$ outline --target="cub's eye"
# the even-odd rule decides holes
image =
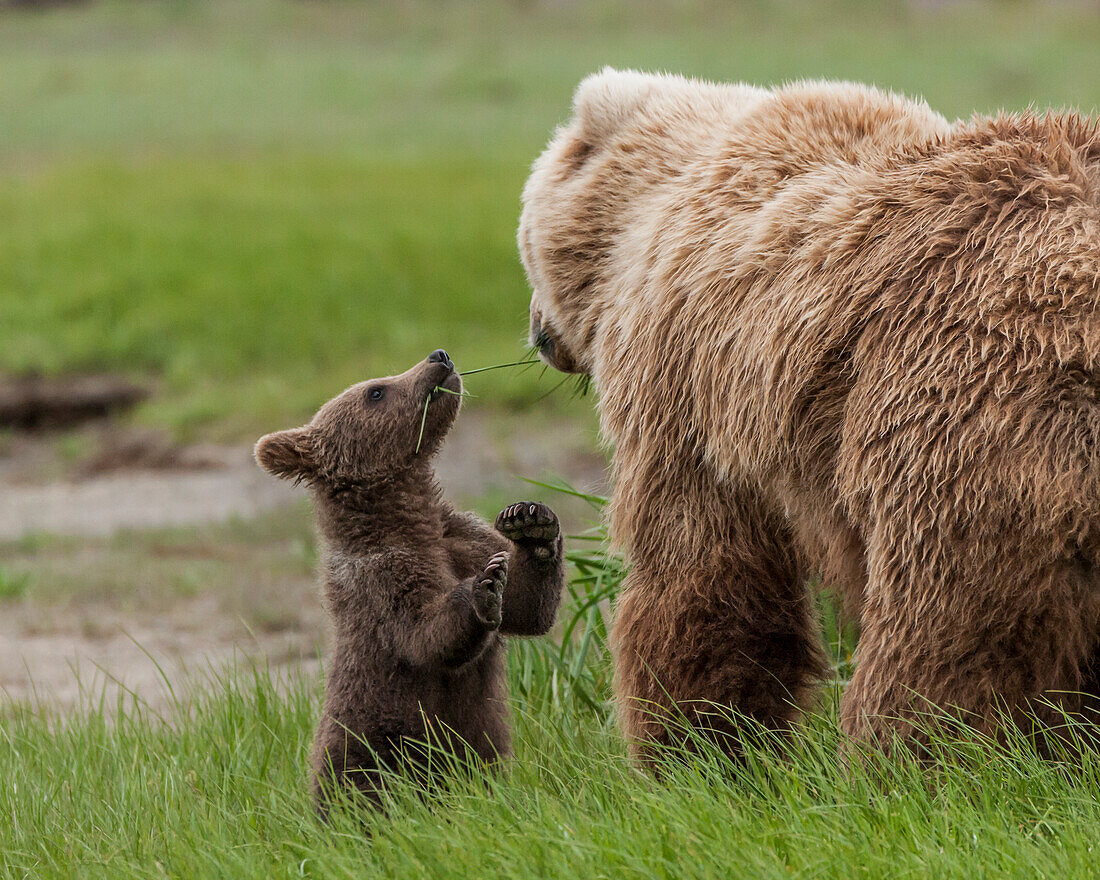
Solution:
[[[372,387],[367,392],[367,398],[372,402],[376,402],[382,400],[385,395],[385,390],[381,387]]]

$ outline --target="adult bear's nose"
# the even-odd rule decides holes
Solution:
[[[442,349],[434,350],[428,357],[427,360],[432,363],[441,363],[449,368],[453,369],[453,364],[446,351]]]

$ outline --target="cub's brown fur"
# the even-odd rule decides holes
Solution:
[[[527,502],[508,506],[498,517],[495,531],[472,514],[456,513],[442,498],[430,464],[458,412],[462,380],[441,350],[402,375],[359,383],[324,405],[307,426],[264,436],[256,445],[256,460],[273,475],[307,482],[313,496],[323,541],[324,596],[334,627],[334,650],[330,660],[322,718],[314,743],[313,766],[320,808],[333,781],[349,783],[377,800],[382,782],[381,767],[425,770],[424,743],[464,758],[467,748],[486,763],[511,753],[501,634],[533,635],[547,632],[554,620],[563,582],[562,539],[556,516],[544,505]]]
[[[772,91],[605,70],[579,86],[573,116],[535,165],[526,188],[518,241],[533,290],[531,337],[551,365],[590,375],[599,394],[603,432],[614,448],[613,530],[633,561],[617,611],[617,693],[624,730],[640,755],[666,735],[648,709],[673,703],[704,726],[699,700],[731,706],[776,729],[795,721],[826,669],[806,577],[814,569],[839,590],[862,625],[855,675],[843,698],[842,725],[853,736],[884,741],[896,732],[909,737],[926,700],[991,730],[1002,705],[1019,717],[1058,722],[1058,709],[1088,713],[1100,692],[1100,139],[1097,123],[1069,113],[1007,115],[950,123],[923,104],[850,83],[802,83]]]

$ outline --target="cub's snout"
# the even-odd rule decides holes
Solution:
[[[426,358],[425,367],[424,385],[428,390],[429,402],[433,402],[446,393],[457,394],[461,393],[461,377],[447,352],[442,349],[437,349]]]
[[[434,363],[439,364],[445,367],[449,370],[453,370],[454,366],[447,352],[442,349],[437,349],[430,354],[427,359],[429,363]]]

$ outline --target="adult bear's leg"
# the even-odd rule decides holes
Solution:
[[[1100,645],[1093,652],[1087,665],[1083,683],[1081,687],[1081,713],[1083,722],[1092,728],[1093,733],[1092,737],[1095,743],[1100,747]]]
[[[801,576],[784,519],[767,509],[754,490],[722,484],[701,468],[693,474],[690,486],[678,485],[655,497],[661,487],[651,482],[638,489],[648,496],[644,505],[622,495],[631,491],[629,485],[616,492],[618,509],[645,511],[630,524],[631,569],[617,606],[614,639],[617,665],[616,692],[621,723],[636,758],[651,759],[655,746],[685,741],[683,721],[717,740],[731,754],[738,750],[728,710],[751,717],[770,729],[786,729],[799,715],[826,669],[813,601]]]
[[[1091,665],[1097,654],[1096,580],[1089,565],[1036,536],[1013,531],[1010,520],[986,509],[983,520],[944,512],[955,509],[939,500],[923,505],[924,518],[900,511],[884,519],[868,547],[869,575],[868,591],[854,677],[842,700],[841,722],[844,733],[888,747],[895,736],[920,750],[939,713],[946,713],[985,733],[996,734],[1006,716],[1035,739],[1040,750],[1049,751],[1067,712],[1087,719],[1090,702],[1083,691],[1097,688]]]

